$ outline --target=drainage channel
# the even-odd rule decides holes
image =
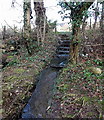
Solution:
[[[51,62],[48,68],[44,69],[41,73],[38,79],[39,82],[38,82],[36,87],[29,101],[28,102],[28,103],[23,110],[21,118],[29,118],[27,119],[36,118],[46,118],[46,114],[48,106],[50,106],[53,94],[53,91],[57,76],[58,76],[59,70],[67,65],[68,60],[68,56],[66,54],[67,53],[69,52],[66,52],[66,49],[62,49],[64,50],[63,51],[65,50],[65,54],[62,52],[62,54],[59,54],[60,50],[59,51],[55,56]],[[60,44],[63,45],[63,42]],[[67,47],[65,46],[60,46],[63,47]]]
[[[39,81],[34,92],[33,93],[28,103],[24,109],[23,108],[22,118],[46,118],[46,111],[48,106],[50,105],[53,92],[52,94],[52,92],[54,88],[55,81],[55,77],[56,79],[59,71],[59,69],[55,69],[50,67],[46,69],[42,71],[42,72],[39,77]]]

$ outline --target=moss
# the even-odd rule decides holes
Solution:
[[[34,72],[35,75],[39,74],[39,70],[37,68]]]
[[[64,116],[63,117],[69,118],[73,118],[74,114],[68,114]]]
[[[3,110],[4,109],[0,109],[0,114],[2,114]]]
[[[15,56],[9,56],[6,58],[13,58]]]
[[[8,77],[4,80],[8,83],[3,86],[3,90],[9,89],[7,90],[9,90],[13,88],[14,85],[15,87],[19,85],[20,83],[24,82],[25,79],[25,85],[24,83],[23,86],[27,85],[26,86],[28,85],[26,84],[30,84],[30,81],[26,81],[28,79],[29,80],[33,79],[33,78],[32,74],[31,76],[27,76],[21,75],[23,76],[17,76],[13,75],[13,76]]]
[[[13,71],[16,73],[21,73],[25,72],[25,70],[21,68],[18,68]]]
[[[81,98],[85,101],[83,102],[91,102],[91,97],[85,96],[84,96]]]
[[[17,79],[18,77],[15,75],[11,76],[6,76],[8,77],[4,78],[5,82],[11,82]]]
[[[4,103],[3,102],[3,100],[0,100],[0,104]]]
[[[93,112],[88,112],[87,115],[89,117],[91,117],[95,115],[95,113]]]
[[[64,92],[68,90],[69,86],[68,84],[63,84],[57,87],[59,91]]]

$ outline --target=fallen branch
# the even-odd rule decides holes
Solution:
[[[103,46],[104,44],[100,44],[90,45],[81,44],[81,46]]]

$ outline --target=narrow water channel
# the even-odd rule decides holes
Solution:
[[[66,41],[65,39],[60,46],[59,52],[60,50],[61,49],[63,49],[62,53],[59,53],[58,51],[58,56],[57,53],[55,59],[54,57],[50,64],[48,68],[44,69],[40,74],[39,78],[38,79],[39,82],[38,82],[34,91],[28,103],[23,110],[22,115],[21,117],[24,118],[30,118],[28,119],[35,118],[46,118],[46,115],[47,107],[50,106],[51,102],[51,99],[53,95],[53,92],[56,78],[57,78],[59,71],[59,70],[67,65],[68,59],[67,55],[68,54],[68,50],[66,51],[67,48],[64,44],[63,48],[61,45],[66,42]],[[67,54],[66,53],[67,51]]]
[[[59,70],[59,69],[48,67],[50,68],[47,68],[44,70],[43,71],[40,75],[39,77],[39,81],[34,92],[33,93],[28,103],[24,109],[22,114],[22,118],[45,118],[46,116],[46,110],[49,105],[51,101],[50,101],[52,97],[53,92],[52,92],[54,88],[55,80],[56,76],[57,77]]]
[[[44,69],[40,74],[39,78],[38,79],[39,82],[37,83],[36,88],[33,93],[28,103],[23,110],[22,117],[23,118],[46,118],[46,111],[47,107],[51,104],[51,99],[53,95],[53,91],[55,83],[55,81],[58,75],[59,71],[62,67],[63,66],[59,64],[62,63],[66,63],[67,60],[65,59],[53,59],[51,62],[51,63],[48,68]],[[54,68],[51,66],[55,66]]]

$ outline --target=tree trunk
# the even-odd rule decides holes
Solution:
[[[103,32],[104,28],[104,0],[102,3],[102,7],[101,18],[100,23],[100,27]]]
[[[88,16],[85,16],[83,20],[82,27],[82,32],[84,41],[85,39],[85,29],[87,25],[86,19],[87,21]]]
[[[98,6],[98,2],[97,1],[97,5],[95,9],[95,21],[93,26],[94,30],[96,28],[97,18],[99,14]]]
[[[80,28],[80,26],[79,28],[75,22],[74,23],[76,24],[73,24],[72,29],[72,38],[70,46],[71,50],[70,55],[70,59],[72,63],[73,64],[77,64],[79,59],[79,51],[78,53],[79,49],[79,44],[78,39],[78,35]]]
[[[92,27],[92,21],[90,16],[90,30]]]
[[[3,28],[2,37],[3,35],[3,40],[5,40],[6,36],[6,26],[4,26]]]
[[[87,24],[86,19],[87,21],[88,16],[85,16],[83,20],[82,27],[82,32],[84,33],[85,32],[85,28]]]
[[[83,12],[86,10],[88,10],[88,9],[92,4],[94,2],[82,2],[80,5],[76,6],[76,8],[71,9],[71,13],[72,23],[73,21],[72,26],[72,38],[71,42],[70,47],[71,48],[70,59],[73,64],[77,64],[79,61],[79,42],[78,35],[80,30],[80,26],[82,23],[83,16]]]
[[[64,2],[61,2],[63,3],[59,5],[65,10],[65,11],[70,9],[71,11],[71,12],[70,16],[72,20],[72,37],[70,45],[71,51],[70,56],[71,54],[70,58],[71,62],[75,64],[78,62],[78,56],[79,56],[78,52],[79,44],[78,35],[80,28],[80,26],[82,23],[83,16],[86,14],[84,14],[87,9],[88,11],[88,8],[92,5],[95,0],[93,0],[90,2],[87,1],[89,0],[83,0],[85,1],[80,3],[76,4],[78,3],[71,5],[70,2],[66,2],[66,0],[64,0]],[[62,4],[64,3],[64,5]]]
[[[102,8],[101,17],[100,24],[100,28],[102,39],[102,44],[104,44],[104,0],[102,3]]]
[[[79,47],[78,43],[72,43],[71,41],[70,49],[71,47],[70,57],[71,55],[70,59],[72,64],[77,64],[79,59],[79,53],[78,55]]]
[[[43,46],[45,38],[46,28],[46,17],[44,13],[44,26],[42,39],[42,46]]]
[[[31,55],[32,54],[30,48],[29,49],[30,43],[30,37],[31,27],[30,23],[31,13],[31,2],[26,2],[24,1],[23,9],[24,11],[24,25],[23,32],[23,36],[25,43],[25,45],[29,54]]]
[[[38,39],[37,37],[38,41],[38,45],[43,44],[43,41],[45,36],[43,35],[45,35],[44,31],[45,33],[46,23],[46,14],[45,16],[46,9],[44,7],[44,2],[43,1],[41,2],[34,2],[34,8],[36,16],[36,23],[37,35]]]

